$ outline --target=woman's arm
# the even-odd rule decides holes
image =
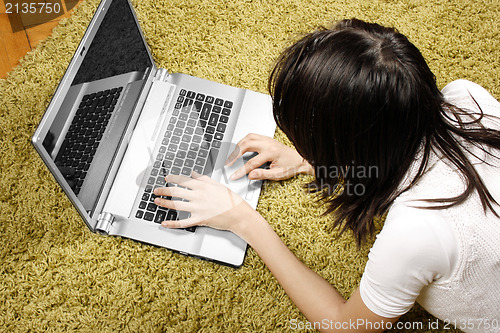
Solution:
[[[191,212],[191,217],[185,220],[175,221],[163,221],[162,226],[171,228],[186,227],[194,225],[206,225],[217,229],[230,230],[242,238],[256,251],[288,295],[310,322],[319,326],[322,331],[334,331],[338,327],[341,332],[352,331],[359,332],[382,331],[388,322],[394,322],[397,318],[388,319],[375,315],[364,304],[357,289],[347,302],[329,283],[301,262],[286,246],[261,215],[253,209],[240,197],[221,184],[205,176],[193,174],[193,178],[171,175],[166,177],[167,182],[182,185],[182,187],[167,187],[154,190],[156,195],[184,198],[188,201],[167,200],[159,198],[155,199],[156,204],[169,208]],[[379,330],[369,330],[370,326]]]
[[[256,251],[290,298],[311,323],[318,323],[321,331],[334,331],[340,327],[338,331],[371,332],[381,331],[388,328],[391,323],[395,322],[398,318],[387,319],[376,315],[367,308],[362,300],[357,288],[347,302],[338,291],[325,280],[299,260],[286,246],[270,226],[258,212],[253,210],[241,215],[245,219],[236,224],[234,232],[244,239]],[[369,327],[379,327],[383,330],[370,330]]]

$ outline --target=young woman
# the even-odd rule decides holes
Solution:
[[[184,187],[160,188],[155,191],[156,195],[180,197],[187,201],[173,201],[157,198],[158,205],[191,212],[191,218],[179,221],[165,221],[162,225],[169,228],[205,225],[234,232],[248,242],[263,260],[289,296],[311,323],[322,330],[358,331],[380,331],[389,327],[417,301],[432,314],[466,331],[496,331],[500,329],[500,170],[500,138],[499,125],[491,115],[500,115],[500,104],[482,88],[468,81],[456,81],[439,91],[434,76],[417,48],[395,30],[353,19],[339,22],[333,29],[321,29],[306,36],[284,51],[271,75],[269,87],[273,100],[274,117],[279,127],[295,145],[296,151],[270,138],[251,134],[242,140],[228,161],[232,162],[246,152],[259,153],[232,176],[235,180],[247,174],[250,179],[286,179],[301,173],[316,175],[310,188],[319,194],[339,228],[352,231],[359,243],[374,230],[373,218],[388,213],[384,226],[371,250],[360,285],[347,301],[326,281],[299,261],[288,249],[264,219],[238,196],[222,185],[204,176],[194,174],[192,178],[170,175],[166,182],[180,184]],[[269,170],[257,168],[267,162],[271,162]]]

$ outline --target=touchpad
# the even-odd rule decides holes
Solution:
[[[254,195],[256,191],[261,188],[262,184],[262,180],[250,180],[246,175],[238,180],[230,180],[229,177],[251,159],[258,154],[249,152],[244,154],[244,155],[236,160],[233,165],[229,166],[225,166],[223,170],[222,175],[221,183],[225,184],[229,188],[234,192],[238,194],[248,201],[254,201]],[[269,163],[266,163],[258,168],[269,168]]]
[[[249,181],[247,176],[242,177],[237,180],[230,180],[230,176],[240,168],[243,167],[246,162],[245,157],[240,157],[230,166],[224,166],[222,173],[222,177],[220,181],[222,183],[234,192],[245,198],[248,189]]]

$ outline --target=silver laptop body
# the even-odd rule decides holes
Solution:
[[[273,137],[275,129],[270,96],[182,74],[172,74],[156,67],[148,48],[129,0],[102,0],[32,139],[34,146],[91,231],[109,235],[121,236],[234,267],[242,266],[248,244],[230,232],[203,227],[174,230],[161,227],[160,222],[166,219],[186,218],[188,213],[169,210],[154,205],[153,188],[165,186],[164,176],[170,173],[189,175],[194,171],[208,175],[242,196],[252,207],[256,207],[262,183],[245,178],[230,182],[228,177],[250,157],[246,155],[229,169],[224,166],[224,162],[239,140],[251,132]]]

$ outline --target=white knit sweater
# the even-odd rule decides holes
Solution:
[[[500,219],[489,211],[485,213],[476,192],[462,204],[446,209],[434,210],[415,208],[430,205],[421,199],[448,198],[461,194],[465,188],[463,179],[452,164],[433,152],[425,173],[416,185],[396,199],[388,214],[384,227],[371,250],[360,288],[360,292],[364,302],[373,312],[385,317],[395,317],[406,313],[416,301],[432,314],[448,323],[467,332],[500,332]],[[477,97],[484,113],[500,115],[500,104],[489,95],[485,97],[477,86],[469,82],[460,81],[444,89],[445,96],[455,104],[472,109],[476,107],[467,91],[476,90],[481,93]],[[473,155],[469,155],[482,179],[495,199],[500,203],[500,151],[491,151],[498,158],[489,156],[477,148],[473,148],[478,157],[485,158],[487,163],[480,162]],[[418,158],[408,173],[406,183],[415,174],[420,162]],[[500,128],[498,124],[486,122],[487,126]],[[500,215],[500,206],[494,207]]]

